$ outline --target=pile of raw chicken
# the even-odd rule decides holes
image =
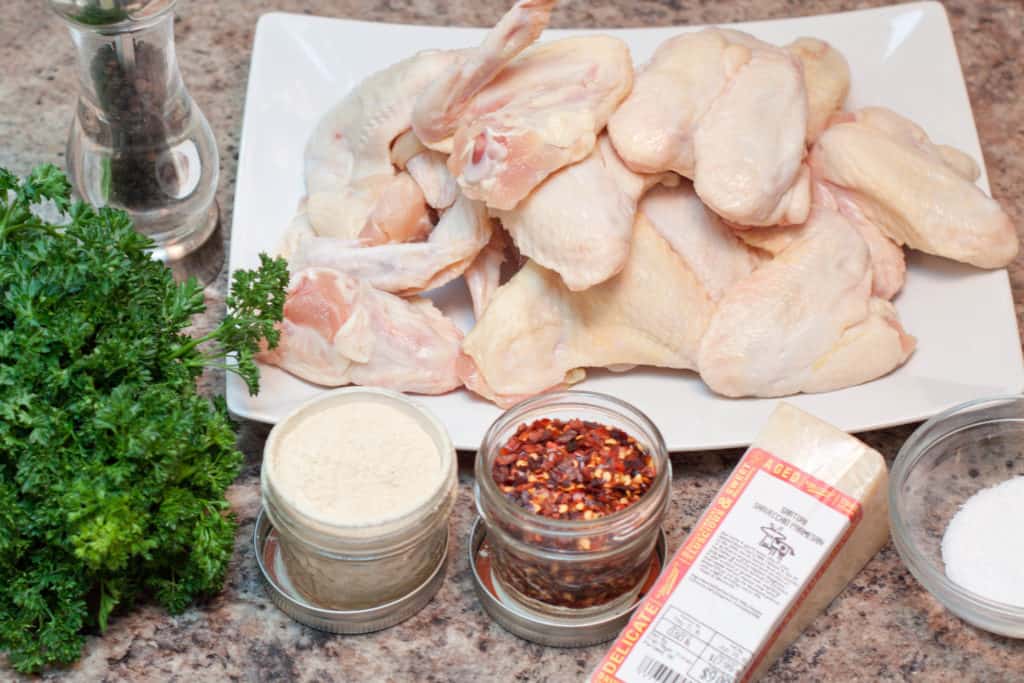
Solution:
[[[435,395],[463,386],[500,405],[580,380],[590,366],[623,370],[639,365],[695,370],[713,391],[732,398],[827,391],[874,380],[904,363],[916,347],[890,302],[905,282],[904,246],[985,268],[1005,267],[1018,253],[1017,232],[1005,212],[975,185],[980,169],[964,152],[932,142],[918,125],[885,108],[842,111],[850,76],[844,57],[825,42],[807,38],[779,48],[738,31],[713,28],[671,37],[636,74],[627,45],[611,36],[578,36],[531,46],[547,24],[555,0],[520,0],[474,49],[422,52],[369,77],[326,114],[306,146],[306,197],[280,248],[293,270],[279,347],[260,358],[319,385],[362,384]],[[470,292],[477,322],[465,336],[422,294],[462,276]]]

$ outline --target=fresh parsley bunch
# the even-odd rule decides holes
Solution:
[[[85,631],[103,630],[112,611],[149,596],[174,613],[183,610],[194,598],[220,590],[232,550],[235,524],[224,496],[242,464],[224,402],[198,396],[195,381],[206,365],[224,365],[228,354],[252,392],[258,388],[258,371],[253,359],[263,338],[273,347],[279,338],[273,324],[281,319],[288,276],[285,262],[263,256],[259,270],[236,273],[222,325],[199,339],[183,332],[205,308],[202,288],[193,280],[176,285],[168,269],[148,256],[151,240],[135,232],[125,212],[71,203],[68,180],[58,169],[47,164],[23,180],[0,168],[0,645],[18,671],[32,672],[52,663],[70,663],[79,657]],[[49,199],[68,221],[59,227],[36,216],[32,206]]]

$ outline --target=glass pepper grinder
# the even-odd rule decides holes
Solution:
[[[215,198],[220,161],[211,127],[185,88],[177,64],[174,39],[174,0],[49,0],[50,6],[66,21],[77,51],[81,89],[67,145],[68,171],[76,193],[93,205],[123,208],[133,217],[135,229],[156,241],[153,256],[167,263],[179,280],[192,274],[205,284],[215,279],[223,262],[223,247],[219,229],[219,211]]]

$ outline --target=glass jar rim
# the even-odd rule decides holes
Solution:
[[[451,501],[457,481],[457,458],[446,429],[438,419],[424,407],[399,393],[384,389],[364,387],[346,387],[326,392],[292,410],[274,426],[265,443],[260,479],[264,507],[277,527],[283,526],[285,532],[314,547],[329,554],[338,552],[337,545],[343,545],[346,552],[373,552],[377,549],[387,549],[387,554],[401,551],[430,531],[431,525],[422,523],[425,517]],[[272,452],[291,423],[301,419],[304,414],[320,405],[339,400],[356,400],[360,397],[369,397],[391,403],[422,418],[435,445],[440,459],[440,475],[434,488],[415,506],[397,515],[365,524],[347,525],[316,517],[299,509],[284,497],[274,483],[269,471]]]
[[[484,436],[476,457],[474,490],[478,512],[486,521],[488,517],[480,501],[481,495],[487,495],[502,512],[529,526],[542,528],[544,534],[555,534],[569,538],[593,534],[595,526],[607,529],[630,523],[638,513],[661,504],[670,487],[671,464],[667,448],[660,430],[644,412],[626,401],[604,393],[578,390],[564,390],[531,397],[509,408],[490,425]],[[569,407],[573,404],[580,404],[591,409],[597,408],[635,423],[645,434],[631,434],[647,448],[656,459],[658,469],[649,490],[632,505],[607,515],[590,520],[562,520],[539,515],[513,503],[500,491],[489,470],[487,450],[500,451],[499,433],[521,420],[523,415],[541,407],[557,409]]]

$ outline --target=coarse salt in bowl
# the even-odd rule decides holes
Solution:
[[[1007,396],[982,399],[962,404],[936,416],[921,425],[901,448],[891,471],[889,494],[891,529],[894,543],[901,557],[917,580],[941,603],[960,618],[982,629],[1013,638],[1024,638],[1024,606],[997,601],[968,589],[949,578],[943,556],[943,539],[952,520],[966,502],[980,492],[1024,474],[1024,396]],[[1008,515],[998,524],[1005,524],[1007,534],[1019,534],[1019,520]],[[982,564],[977,571],[985,571],[984,562],[995,561],[991,556],[972,559]]]

